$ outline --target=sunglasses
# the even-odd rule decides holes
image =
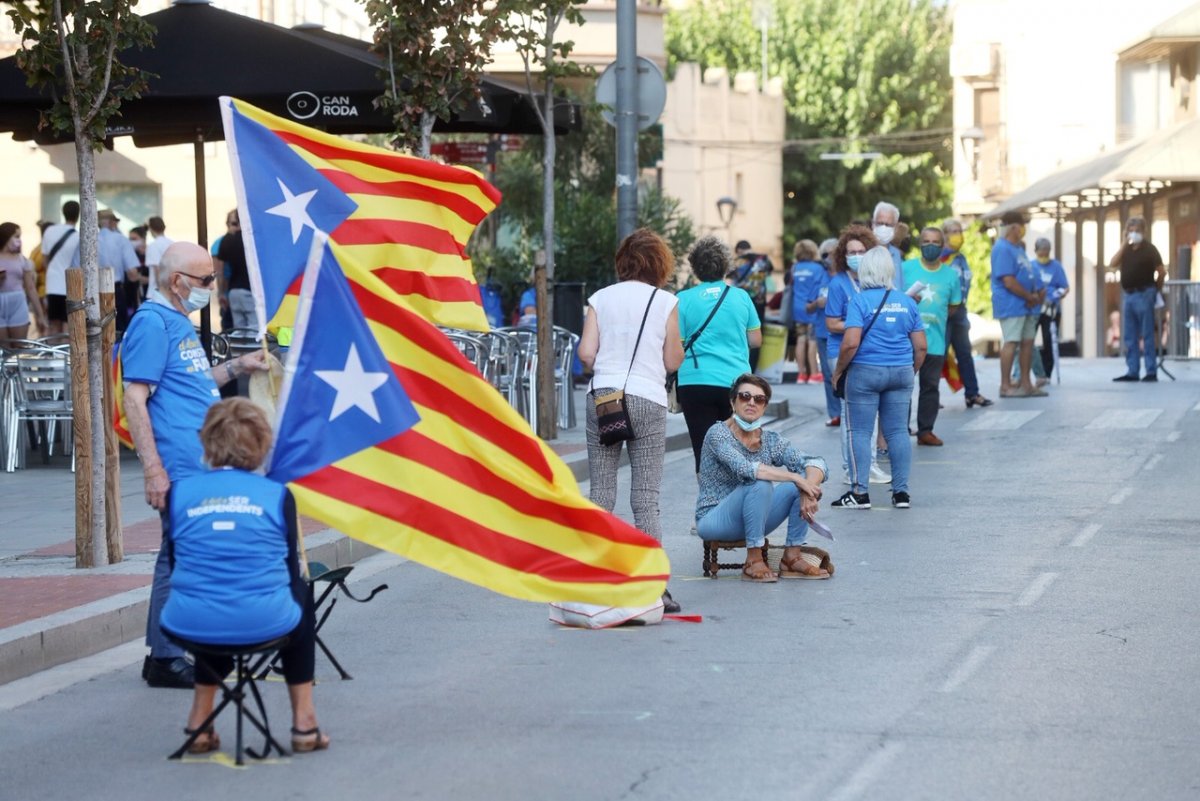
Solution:
[[[739,391],[737,394],[738,399],[747,403],[752,402],[757,405],[761,406],[766,404],[768,400],[767,396],[763,394],[755,394],[745,391]]]
[[[202,276],[197,276],[185,272],[177,271],[181,274],[192,279],[200,282],[203,287],[209,287],[216,279],[216,275],[215,273]]]

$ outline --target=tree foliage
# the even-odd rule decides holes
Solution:
[[[949,211],[951,155],[949,147],[952,102],[949,69],[950,20],[945,4],[927,0],[772,0],[773,14],[768,36],[769,73],[782,78],[787,115],[786,136],[796,143],[784,150],[784,209],[785,240],[809,238],[819,241],[855,218],[868,218],[877,200],[886,199],[900,207],[903,218],[918,226],[941,219]],[[740,0],[698,0],[667,17],[667,48],[672,65],[684,61],[727,68],[731,73],[761,70],[760,33],[753,23],[751,4]],[[858,153],[873,151],[885,153],[877,160],[826,161],[819,158],[822,152]]]
[[[396,144],[428,158],[431,131],[436,119],[446,120],[480,97],[480,84],[493,47],[500,41],[512,41],[523,32],[518,28],[520,3],[506,0],[364,0],[364,7],[375,30],[374,49],[389,67],[384,77],[388,88],[376,102],[392,113],[396,129]]]

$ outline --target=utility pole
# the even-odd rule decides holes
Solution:
[[[622,240],[636,229],[637,219],[637,136],[638,130],[637,107],[638,77],[636,27],[636,0],[617,0],[617,51],[616,114],[616,154],[617,226],[618,241]]]

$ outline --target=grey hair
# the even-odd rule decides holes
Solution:
[[[894,213],[897,222],[899,222],[901,218],[900,209],[895,205],[885,201],[879,201],[875,207],[872,216],[872,223],[873,225],[881,211],[889,211]]]
[[[957,227],[960,231],[964,230],[963,223],[959,219],[951,217],[944,220],[942,224],[943,231],[948,228]]]
[[[1138,224],[1145,228],[1145,221],[1143,217],[1139,216],[1131,216],[1126,220],[1125,227],[1127,228],[1133,224]]]
[[[1048,238],[1040,237],[1035,241],[1034,251],[1036,252],[1044,249],[1048,251],[1052,249],[1052,244]]]
[[[831,256],[836,248],[838,243],[838,238],[828,238],[820,243],[818,250],[819,255]]]
[[[864,255],[857,273],[862,288],[887,288],[893,285],[895,274],[895,266],[891,255],[887,248],[880,246],[875,246]]]
[[[723,279],[732,265],[732,255],[727,243],[715,236],[702,237],[694,242],[688,254],[688,261],[692,271],[701,282],[709,282]]]

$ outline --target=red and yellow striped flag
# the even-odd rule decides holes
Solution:
[[[265,171],[287,183],[301,162],[322,178],[320,189],[301,210],[312,227],[324,229],[338,249],[341,267],[350,280],[366,271],[380,277],[390,298],[438,325],[473,330],[489,330],[466,247],[473,230],[499,202],[500,192],[479,173],[467,168],[445,165],[331,135],[271,114],[239,100],[229,98],[226,123],[238,192],[248,260],[252,275],[266,281],[265,315],[279,324],[291,325],[306,250],[299,248],[300,260],[288,265],[279,263],[280,245],[300,244],[295,224],[286,238],[272,236],[270,224],[280,225],[285,214],[265,206],[256,208],[252,196],[277,187],[257,171]],[[283,276],[282,288],[291,288],[280,306],[281,291],[272,293],[270,283],[277,276]],[[282,143],[298,161],[288,165],[289,156],[275,152]],[[303,194],[289,183],[289,193]]]

